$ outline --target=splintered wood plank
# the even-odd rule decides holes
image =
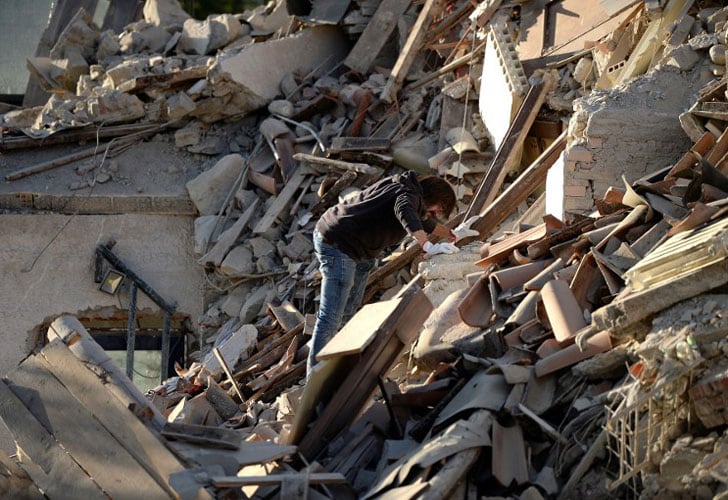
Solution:
[[[304,181],[306,173],[299,167],[294,174],[289,178],[284,187],[277,196],[266,213],[258,223],[253,230],[254,233],[259,234],[264,233],[271,228],[280,214],[285,210],[286,206],[290,203],[298,189]]]
[[[21,467],[26,471],[36,485],[50,498],[108,499],[101,489],[55,440],[53,435],[48,432],[7,386],[4,382],[0,382],[0,416],[12,434],[14,439],[22,453]]]
[[[530,88],[510,126],[503,141],[498,149],[490,166],[483,178],[465,214],[464,219],[474,215],[479,215],[482,210],[493,202],[500,192],[508,170],[515,162],[522,145],[548,93],[554,86],[554,78],[546,74],[541,81]]]
[[[398,19],[402,16],[410,4],[410,0],[383,0],[344,62],[346,66],[361,73],[367,73],[383,47],[396,27]]]
[[[198,263],[202,265],[210,265],[219,266],[238,238],[242,233],[253,217],[258,207],[260,199],[256,199],[245,211],[231,227],[221,234],[221,236],[211,250],[198,260]]]
[[[396,298],[391,300],[365,305],[350,320],[321,350],[315,357],[320,360],[361,353],[372,341],[379,332],[379,327],[388,316],[394,312],[401,302],[401,298]]]
[[[384,88],[381,95],[382,99],[388,102],[392,102],[396,100],[396,95],[410,68],[427,34],[426,26],[430,21],[439,2],[432,0],[426,0],[413,27],[412,27],[407,39],[391,72],[389,79]]]
[[[44,428],[52,431],[55,438],[73,458],[99,485],[104,491],[114,498],[135,498],[142,490],[148,498],[168,498],[169,494],[148,474],[136,460],[99,422],[59,381],[51,372],[48,362],[43,357],[35,355],[28,358],[7,376],[10,389],[31,412]]]
[[[98,377],[79,361],[59,338],[44,347],[40,354],[47,360],[47,366],[73,396],[92,412],[95,417],[127,450],[154,479],[173,497],[177,494],[167,481],[170,475],[185,469],[176,457],[166,448],[158,437],[114,397]]]
[[[361,411],[378,385],[381,376],[388,371],[396,361],[403,348],[413,341],[422,325],[434,307],[422,290],[413,283],[400,292],[401,301],[398,306],[382,323],[374,340],[362,353],[355,365],[351,368],[343,379],[339,378],[333,381],[337,388],[326,407],[301,441],[299,449],[309,460],[317,456]]]

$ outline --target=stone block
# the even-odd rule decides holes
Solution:
[[[161,26],[182,26],[185,21],[191,17],[185,11],[177,0],[148,0],[144,3],[143,12],[144,20],[153,24]]]
[[[227,255],[222,262],[219,269],[222,274],[232,277],[244,275],[253,273],[256,268],[251,250],[244,245],[240,245],[232,249]]]
[[[190,198],[195,205],[200,215],[216,215],[225,200],[232,185],[233,185],[244,166],[244,160],[240,154],[231,154],[223,157],[211,168],[190,181],[186,185]]]

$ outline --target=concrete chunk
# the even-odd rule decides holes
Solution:
[[[258,334],[256,327],[251,324],[244,324],[230,335],[225,338],[218,338],[215,343],[214,347],[217,347],[220,351],[224,360],[230,369],[234,370],[235,365],[241,357],[245,359],[256,343]],[[207,372],[214,377],[223,373],[222,367],[213,352],[209,352],[206,356],[203,362],[203,370]]]
[[[153,24],[161,26],[182,26],[185,21],[191,17],[186,13],[177,0],[146,0],[143,10],[144,20]]]
[[[231,154],[223,157],[212,167],[187,183],[186,187],[192,201],[201,215],[215,215],[221,207],[231,187],[236,180],[244,165],[244,160],[240,154]]]
[[[308,72],[314,69],[324,72],[332,68],[346,56],[349,46],[349,42],[336,27],[320,26],[304,30],[298,34],[280,39],[251,45],[236,55],[228,57],[220,57],[210,70],[207,76],[216,88],[230,87],[230,92],[221,93],[215,98],[223,102],[223,106],[215,106],[208,104],[209,109],[204,110],[208,116],[199,114],[206,121],[214,121],[230,115],[252,111],[265,106],[279,94],[279,85],[284,76],[296,70]],[[267,68],[264,72],[259,68]]]

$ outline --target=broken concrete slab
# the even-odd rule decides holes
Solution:
[[[188,192],[200,215],[216,215],[223,208],[223,204],[231,188],[241,174],[244,166],[244,161],[242,156],[238,154],[230,154],[222,158],[211,168],[203,172],[197,177],[186,184]]]
[[[279,85],[284,76],[295,70],[299,70],[305,73],[314,70],[323,73],[335,66],[346,56],[349,43],[337,28],[320,26],[305,30],[295,35],[250,46],[236,55],[218,59],[208,72],[208,78],[213,85],[227,86],[230,90],[220,97],[207,98],[194,114],[204,121],[215,121],[227,116],[243,114],[265,106],[279,94]],[[267,72],[258,71],[259,67],[267,67]]]

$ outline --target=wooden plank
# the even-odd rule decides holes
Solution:
[[[392,70],[389,78],[381,94],[381,99],[387,102],[392,102],[396,100],[396,95],[410,68],[426,36],[427,32],[426,26],[430,21],[435,11],[439,4],[436,0],[426,0],[421,10],[415,23],[412,28],[395,64]]]
[[[55,440],[53,435],[49,433],[15,395],[9,389],[5,383],[0,382],[0,417],[7,426],[22,454],[21,466],[28,474],[36,485],[50,498],[108,499],[108,497],[99,487]]]
[[[298,476],[305,476],[310,484],[347,484],[346,478],[341,473],[305,473],[292,473],[274,474],[263,476],[212,476],[210,479],[213,486],[221,488],[234,488],[249,485],[265,485],[278,484],[283,481],[292,479]]]
[[[618,78],[617,85],[625,82],[636,76],[644,73],[648,69],[653,58],[661,46],[660,41],[664,39],[663,34],[668,33],[672,23],[688,10],[689,7],[693,4],[693,0],[671,0],[665,8],[661,17],[652,21],[648,26],[645,32],[630,55]]]
[[[355,366],[350,369],[344,380],[337,380],[338,388],[319,417],[313,424],[301,441],[298,449],[307,457],[312,459],[318,455],[338,433],[353,421],[378,385],[380,375],[386,372],[396,360],[404,347],[412,342],[422,324],[434,308],[421,289],[414,283],[402,291],[399,306],[381,325],[376,339],[361,355]]]
[[[57,318],[49,327],[46,335],[50,341],[59,337],[69,348],[74,355],[102,378],[106,388],[111,393],[121,402],[122,406],[132,409],[136,416],[146,422],[150,422],[156,430],[160,430],[166,421],[157,408],[148,400],[119,367],[90,335],[75,316],[65,315]]]
[[[396,298],[389,300],[365,305],[350,320],[321,350],[315,357],[320,360],[361,353],[372,341],[379,331],[379,327],[386,318],[395,311],[401,302],[401,298]]]
[[[346,66],[361,73],[367,73],[397,25],[397,22],[407,9],[410,4],[410,0],[383,0],[370,20],[344,62]]]
[[[162,431],[163,436],[173,439],[215,447],[233,450],[237,450],[240,446],[242,442],[242,435],[237,430],[219,427],[191,424],[187,424],[168,422]]]
[[[501,145],[496,153],[492,163],[482,180],[465,214],[464,219],[477,215],[497,197],[509,168],[518,156],[522,144],[536,117],[547,94],[554,84],[554,79],[548,72],[539,83],[531,87],[512,122]]]
[[[219,266],[222,262],[229,251],[235,243],[255,214],[257,210],[260,200],[256,199],[251,204],[232,226],[221,234],[218,240],[211,250],[198,260],[198,263],[204,266],[207,265]]]
[[[28,358],[7,376],[10,389],[23,403],[47,430],[52,430],[54,438],[93,479],[106,493],[115,498],[133,498],[141,491],[153,498],[165,498],[170,497],[116,439],[96,420],[91,411],[83,407],[79,402],[55,377],[50,371],[50,366],[45,358],[36,355]],[[135,481],[129,481],[129,477],[133,477]]]
[[[284,187],[276,197],[268,210],[252,231],[256,234],[264,233],[270,229],[280,214],[284,211],[286,207],[291,201],[304,180],[306,175],[300,167],[296,171],[286,183]]]
[[[113,435],[155,480],[173,497],[178,496],[167,480],[171,474],[185,470],[177,458],[164,446],[159,438],[111,394],[99,378],[77,359],[60,339],[55,339],[40,352],[41,356],[47,360],[47,366],[71,394],[83,404],[106,429],[109,433]]]
[[[4,453],[0,451],[0,498],[16,498],[26,500],[46,500],[46,497],[40,491],[26,471],[13,459],[9,457]]]
[[[479,238],[484,239],[488,236],[504,221],[512,214],[523,201],[545,183],[546,176],[550,167],[554,165],[565,148],[567,131],[563,131],[560,136],[528,167],[524,170],[514,182],[486,207],[480,213],[478,218],[471,228],[479,231]]]
[[[96,125],[85,127],[78,129],[68,129],[57,132],[50,136],[38,139],[29,137],[0,137],[0,152],[4,152],[14,150],[34,148],[43,148],[52,145],[93,140],[119,137],[137,132],[150,130],[157,127],[156,125],[145,123],[138,123],[134,124],[130,124],[106,126],[99,129]]]

